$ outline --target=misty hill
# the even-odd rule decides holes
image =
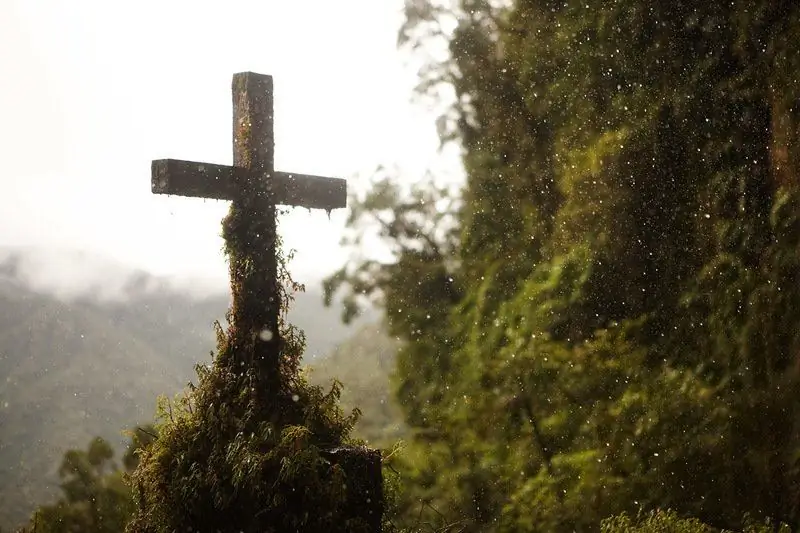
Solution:
[[[221,290],[189,291],[190,285],[122,268],[92,256],[68,254],[48,257],[51,267],[58,267],[63,277],[56,282],[43,276],[41,256],[30,250],[0,250],[0,528],[18,524],[28,516],[32,509],[56,493],[58,463],[65,450],[83,446],[91,437],[99,435],[122,447],[126,439],[120,432],[137,423],[152,420],[158,394],[173,395],[194,378],[194,364],[209,361],[215,340],[212,322],[223,318],[230,298]],[[320,291],[311,285],[306,292],[298,295],[289,319],[305,331],[308,337],[307,358],[328,353],[354,331],[340,323],[337,310],[323,307]],[[83,274],[71,287],[63,274],[71,270]]]
[[[347,412],[358,406],[363,415],[355,427],[355,435],[364,439],[374,446],[381,447],[391,446],[405,431],[401,413],[391,389],[390,378],[395,366],[395,357],[399,343],[388,336],[379,324],[368,324],[363,326],[350,338],[339,346],[329,356],[310,361],[311,381],[322,386],[329,387],[333,379],[339,380],[343,385],[341,400],[343,409]]]

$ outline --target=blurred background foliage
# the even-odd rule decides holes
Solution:
[[[399,44],[413,51],[446,49],[447,53],[427,56],[419,92],[450,104],[438,121],[443,142],[456,142],[462,150],[466,181],[458,193],[430,186],[398,195],[398,176],[382,175],[369,195],[354,198],[350,242],[375,229],[394,253],[391,259],[354,260],[329,279],[328,291],[348,294],[350,312],[368,298],[386,310],[389,334],[401,340],[393,383],[408,428],[407,449],[395,466],[407,480],[396,523],[458,525],[454,532],[596,531],[606,516],[669,508],[717,528],[745,529],[745,516],[800,527],[798,372],[800,361],[800,212],[798,127],[800,6],[788,1],[697,2],[489,0],[408,0]],[[604,524],[603,531],[683,531],[621,520]]]

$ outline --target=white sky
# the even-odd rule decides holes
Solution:
[[[437,141],[432,114],[409,103],[416,78],[395,46],[402,0],[227,0],[223,2],[192,0],[141,0],[129,3],[104,0],[0,0],[0,245],[49,246],[84,249],[160,274],[175,274],[224,280],[227,276],[219,234],[227,203],[151,195],[150,160],[172,158],[230,164],[231,160],[231,77],[234,72],[251,71],[275,76],[276,166],[278,170],[351,178],[382,164],[398,164],[414,177],[437,160]],[[341,264],[345,256],[339,245],[346,211],[335,211],[330,221],[325,213],[298,209],[281,223],[287,245],[298,250],[292,268],[300,282],[320,277]]]

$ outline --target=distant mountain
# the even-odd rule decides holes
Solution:
[[[120,429],[152,418],[156,396],[161,393],[175,393],[191,376],[177,357],[165,357],[153,346],[115,324],[107,315],[86,305],[64,303],[50,297],[9,287],[5,282],[0,290],[0,419],[0,525],[14,525],[27,516],[35,504],[54,494],[58,462],[65,450],[83,445],[91,436],[101,435],[121,444]]]
[[[0,249],[0,527],[7,528],[23,522],[34,508],[56,494],[58,464],[65,450],[83,446],[90,438],[99,435],[122,447],[126,439],[120,431],[153,418],[157,394],[174,395],[195,377],[194,364],[209,361],[215,342],[212,321],[224,318],[229,300],[227,293],[207,289],[191,293],[192,283],[179,283],[109,263],[90,255]],[[323,307],[321,293],[311,285],[308,292],[297,295],[289,320],[305,331],[308,338],[307,360],[329,353],[355,330],[340,324],[338,310]],[[365,317],[362,322],[376,319],[375,315]]]

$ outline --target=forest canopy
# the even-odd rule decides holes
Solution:
[[[366,297],[384,306],[391,335],[402,340],[393,384],[411,434],[401,470],[407,488],[400,505],[398,523],[459,524],[460,532],[593,531],[610,515],[668,508],[716,527],[743,529],[747,516],[800,526],[799,428],[800,306],[799,86],[800,6],[790,1],[677,2],[458,1],[408,0],[399,43],[423,62],[421,92],[449,105],[438,120],[443,141],[460,145],[466,180],[457,198],[450,191],[422,185],[403,195],[397,176],[384,175],[368,195],[355,199],[350,218],[351,242],[375,227],[394,254],[392,259],[353,260],[327,281],[328,292],[349,294],[349,316]]]

